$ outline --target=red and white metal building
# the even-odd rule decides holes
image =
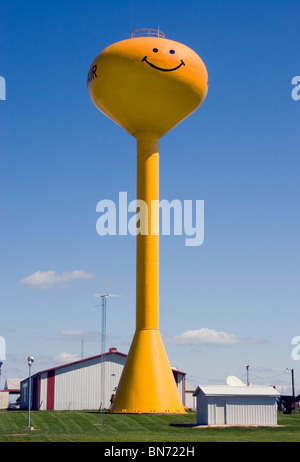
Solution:
[[[76,410],[109,408],[111,403],[111,398],[117,387],[127,358],[126,354],[118,352],[116,348],[111,348],[107,353],[87,358],[39,372],[31,376],[31,408],[34,410]],[[172,368],[173,373],[183,404],[185,405],[185,374],[176,368]],[[21,409],[28,409],[29,377],[21,382],[20,399],[20,405]]]

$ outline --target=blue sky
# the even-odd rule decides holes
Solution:
[[[106,292],[121,295],[107,300],[107,348],[114,346],[127,354],[135,328],[135,238],[131,236],[99,236],[96,231],[98,201],[108,199],[118,202],[119,191],[126,191],[130,201],[136,198],[136,146],[134,138],[95,109],[87,93],[86,78],[91,62],[108,45],[130,37],[131,32],[140,28],[160,28],[168,38],[186,44],[200,55],[207,67],[210,85],[207,98],[199,110],[162,138],[160,145],[160,196],[169,200],[205,200],[205,241],[200,247],[186,247],[183,236],[162,236],[160,248],[160,329],[170,362],[185,373],[192,384],[225,383],[228,374],[246,380],[245,364],[250,364],[250,380],[257,384],[275,384],[280,391],[291,393],[291,379],[285,368],[295,369],[296,392],[299,392],[299,362],[292,358],[292,338],[299,335],[299,232],[300,102],[292,99],[292,77],[300,75],[299,52],[299,2],[295,1],[146,1],[142,0],[21,2],[12,0],[1,7],[0,30],[1,49],[0,74],[6,80],[6,101],[0,101],[1,168],[0,173],[1,202],[0,335],[6,339],[6,360],[2,368],[3,377],[24,378],[27,373],[27,355],[36,357],[34,372],[81,357],[82,339],[85,357],[100,353],[101,314],[94,294]]]

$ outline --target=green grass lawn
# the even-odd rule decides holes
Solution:
[[[205,442],[300,442],[300,413],[295,411],[290,415],[284,415],[279,411],[278,416],[278,427],[239,427],[217,428],[196,428],[196,413],[189,413],[182,415],[126,415],[107,414],[100,416],[98,412],[86,411],[31,411],[31,424],[35,431],[26,431],[28,411],[12,411],[0,410],[0,442],[120,442],[172,442],[176,443]]]

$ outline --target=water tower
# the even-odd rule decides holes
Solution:
[[[91,65],[88,76],[88,89],[90,97],[98,109],[132,135],[137,140],[137,200],[143,200],[148,206],[148,232],[137,234],[136,279],[136,330],[112,407],[111,412],[120,413],[185,413],[159,331],[159,238],[157,230],[159,221],[159,208],[151,208],[151,201],[159,201],[159,139],[198,108],[205,98],[208,88],[208,77],[206,68],[200,57],[188,47],[180,43],[167,39],[161,31],[142,29],[131,34],[131,38],[113,44],[102,51]]]

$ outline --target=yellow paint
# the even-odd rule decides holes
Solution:
[[[136,37],[116,43],[103,50],[93,63],[90,69],[88,79],[88,88],[91,99],[100,110],[137,139],[137,199],[145,201],[148,206],[148,234],[137,234],[136,315],[136,331],[112,407],[111,412],[126,413],[185,413],[159,331],[159,237],[156,232],[159,221],[159,210],[151,208],[151,201],[159,201],[159,139],[198,108],[205,98],[208,88],[208,77],[204,63],[194,51],[183,44],[159,37]],[[170,311],[170,323],[172,319]]]
[[[197,109],[206,96],[208,85],[208,78],[206,69],[201,59],[193,50],[182,44],[167,39],[155,37],[140,37],[122,41],[114,44],[102,51],[94,61],[91,67],[88,89],[92,100],[98,108],[132,135],[137,138],[141,133],[150,133],[155,139],[159,139],[166,133],[190,114]],[[170,70],[180,65],[182,60],[185,64],[175,71]],[[96,72],[97,78],[93,73],[93,66],[97,66]],[[154,69],[148,63],[154,65],[163,70]],[[176,52],[171,54],[170,50]]]
[[[159,222],[158,210],[154,211],[150,205],[152,200],[159,200],[159,155],[158,150],[159,144],[157,140],[143,139],[137,139],[137,197],[148,204],[148,231],[147,235],[137,234],[137,260],[136,283],[136,325],[137,329],[159,329],[159,315],[158,311],[159,301],[159,235],[151,233],[151,221]],[[151,214],[156,212],[156,216],[152,218]]]

